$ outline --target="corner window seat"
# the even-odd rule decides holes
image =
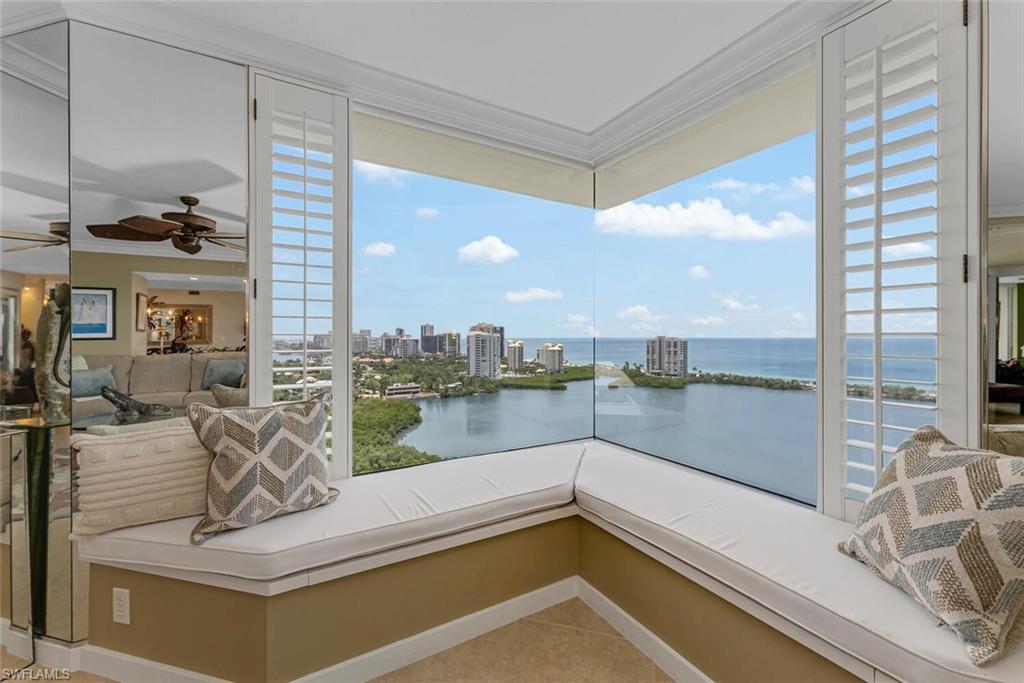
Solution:
[[[898,679],[909,681],[976,681],[1019,683],[1024,679],[1024,647],[1017,646],[1008,656],[979,669],[970,663],[959,640],[903,592],[874,575],[867,567],[837,552],[837,544],[847,539],[853,525],[773,496],[603,442],[589,445],[576,481],[576,501],[584,518],[624,531],[743,594],[796,625]]]
[[[200,516],[122,529],[78,540],[81,557],[91,561],[215,574],[264,581],[349,560],[572,504],[576,472],[587,443],[569,443],[448,461],[431,465],[360,476],[331,483],[341,491],[335,503],[312,510],[273,519],[252,528],[219,534],[197,547],[189,542],[190,533]]]

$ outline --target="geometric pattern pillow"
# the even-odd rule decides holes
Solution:
[[[1024,618],[1024,458],[956,446],[934,427],[922,427],[901,444],[880,477],[859,516],[850,539],[839,550],[855,558],[918,601],[959,636],[972,663],[980,666],[1002,656],[1007,635],[1019,617]]]
[[[192,531],[191,542],[198,545],[214,534],[227,530],[248,527],[277,516],[312,508],[332,502],[339,493],[328,486],[328,462],[326,452],[327,408],[330,394],[310,400],[276,406],[221,409],[198,403],[189,405],[188,417],[200,441],[214,456],[207,475],[206,515]]]

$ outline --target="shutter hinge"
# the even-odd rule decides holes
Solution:
[[[968,4],[968,0],[962,0],[962,23],[964,27],[968,27],[968,19],[969,13]]]
[[[258,279],[254,278],[253,281],[253,295],[252,293],[253,299],[257,299],[257,287]]]
[[[964,254],[962,258],[962,274],[963,282],[968,284],[968,276],[969,272],[968,263],[968,255]]]
[[[257,100],[255,97],[253,100],[253,116],[254,120],[257,120],[258,116],[257,115]]]

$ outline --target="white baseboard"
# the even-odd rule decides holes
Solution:
[[[578,577],[574,576],[452,621],[297,679],[296,683],[328,683],[364,681],[403,667],[496,629],[576,596]]]
[[[670,646],[582,578],[576,576],[578,597],[618,631],[628,641],[649,658],[677,683],[712,683],[712,679],[674,650]]]
[[[80,670],[109,678],[116,681],[144,681],[151,683],[223,683],[223,679],[220,679],[166,664],[91,645],[80,648]]]
[[[58,669],[67,669],[73,671],[80,670],[80,654],[85,644],[71,644],[44,638],[35,638],[35,664],[42,667]],[[9,619],[0,619],[0,641],[12,655],[25,660],[31,660],[33,655],[32,650],[32,641],[26,631],[10,624]]]

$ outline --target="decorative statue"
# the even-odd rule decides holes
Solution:
[[[104,386],[100,389],[103,397],[117,407],[116,417],[119,421],[124,422],[138,416],[173,416],[173,408],[163,404],[147,404],[132,398],[126,394],[117,391],[110,387]]]
[[[37,350],[35,380],[36,390],[43,418],[48,422],[67,422],[70,418],[70,377],[71,373],[70,352],[70,285],[62,282],[54,288],[49,299],[43,307],[37,325]]]

